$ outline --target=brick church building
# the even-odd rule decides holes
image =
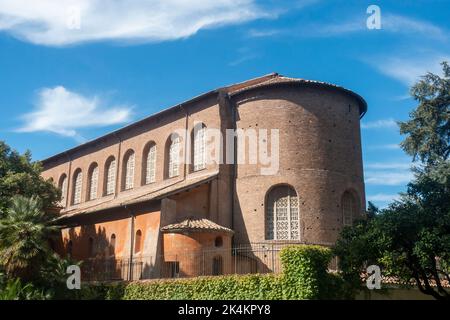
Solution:
[[[61,238],[52,242],[57,252],[85,262],[85,273],[109,270],[108,278],[129,279],[186,276],[274,270],[272,249],[272,264],[267,263],[269,248],[292,243],[333,244],[343,226],[365,215],[365,202],[360,129],[360,120],[368,108],[362,97],[347,89],[323,82],[288,78],[275,73],[210,91],[115,131],[44,160],[43,178],[52,179],[62,191],[58,223],[61,227]],[[230,129],[259,134],[264,129],[270,131],[270,136],[258,136],[257,141],[268,144],[271,152],[278,152],[277,167],[269,174],[261,174],[268,163],[250,161],[252,144],[240,145],[235,135],[233,147],[214,151],[217,161],[206,161],[211,140],[206,132],[212,128],[227,138]],[[260,248],[243,254],[233,248]],[[277,148],[270,149],[275,143],[273,129],[277,130]],[[239,152],[247,155],[246,161],[238,161]]]

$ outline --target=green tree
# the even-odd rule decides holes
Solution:
[[[401,143],[403,149],[416,160],[417,158],[427,165],[431,165],[439,161],[447,160],[450,154],[450,85],[450,67],[447,62],[442,62],[443,72],[443,77],[432,73],[427,74],[416,84],[411,89],[411,96],[419,103],[417,107],[410,115],[410,120],[403,122],[399,122],[400,128],[400,133],[407,135],[406,139]]]
[[[335,254],[339,256],[342,275],[348,286],[354,290],[362,289],[361,275],[368,264],[376,264],[382,267],[383,274],[397,277],[400,282],[406,284],[415,283],[420,291],[437,299],[450,299],[450,290],[444,287],[444,281],[450,282],[450,167],[449,157],[450,71],[448,64],[443,62],[444,77],[429,73],[423,77],[410,91],[418,103],[418,107],[410,115],[410,120],[400,124],[400,131],[407,136],[401,145],[405,151],[419,161],[419,166],[413,169],[415,178],[408,184],[407,191],[396,201],[377,214],[372,215],[372,219],[357,222],[353,227],[344,228],[334,248]]]
[[[40,163],[31,161],[31,153],[28,151],[21,155],[17,151],[13,150],[4,142],[0,140],[0,217],[5,212],[9,205],[11,198],[15,195],[22,195],[26,197],[38,196],[42,201],[43,209],[51,208],[60,198],[60,191],[53,185],[51,181],[46,181],[41,177],[42,167]]]
[[[48,242],[50,238],[58,229],[49,223],[52,217],[44,212],[42,206],[42,202],[38,197],[26,198],[22,196],[14,196],[9,207],[4,216],[0,221],[0,262],[9,278],[19,277],[23,280],[28,281],[36,278],[39,274],[41,268],[52,254],[50,250]]]

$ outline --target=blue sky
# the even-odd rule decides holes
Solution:
[[[402,140],[394,121],[406,119],[416,103],[408,97],[408,87],[422,74],[428,71],[439,72],[439,62],[450,57],[449,19],[450,1],[429,0],[409,1],[366,1],[360,0],[334,1],[306,0],[302,1],[202,0],[131,1],[73,0],[50,1],[2,0],[0,6],[0,139],[22,152],[29,148],[37,161],[214,88],[273,72],[288,76],[325,81],[341,85],[363,95],[370,109],[362,121],[363,150],[367,199],[383,207],[403,190],[411,177],[409,170],[410,160],[397,145]],[[373,3],[381,8],[381,29],[370,30],[366,27],[367,9]]]

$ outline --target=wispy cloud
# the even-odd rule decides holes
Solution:
[[[391,32],[407,34],[412,34],[416,35],[418,34],[425,35],[429,38],[433,38],[441,40],[446,40],[448,37],[448,32],[439,26],[435,25],[430,22],[396,14],[382,14],[382,29]]]
[[[258,6],[255,0],[193,0],[189,1],[177,0],[144,0],[140,1],[124,0],[111,1],[101,0],[81,0],[77,1],[69,0],[42,0],[38,1],[20,0],[1,0],[0,5],[0,29],[17,37],[36,44],[58,46],[91,41],[114,40],[148,42],[170,40],[188,37],[193,35],[202,29],[240,23],[264,17],[273,17],[274,12],[267,12]]]
[[[411,51],[407,55],[387,58],[383,57],[372,59],[367,62],[382,73],[401,82],[409,87],[417,81],[422,76],[429,72],[440,74],[442,73],[442,68],[439,64],[443,61],[450,61],[450,54],[444,54],[434,53],[419,54],[415,56],[411,56]]]
[[[376,193],[378,194],[368,195],[367,194],[366,199],[374,203],[381,209],[383,209],[387,207],[387,206],[395,201],[400,199],[400,194],[394,194]]]
[[[371,129],[390,128],[394,128],[398,127],[396,121],[393,119],[380,119],[382,120],[378,120],[369,122],[365,122],[361,123],[361,128],[364,129]]]
[[[241,47],[236,50],[237,58],[228,63],[228,66],[234,67],[243,63],[257,58],[261,55],[257,52],[248,47]]]
[[[400,145],[398,144],[381,144],[379,145],[371,145],[367,147],[368,149],[373,150],[395,150],[400,149]]]
[[[384,185],[393,186],[404,185],[411,181],[413,177],[413,173],[409,171],[385,171],[379,170],[381,171],[365,171],[365,183],[372,185]]]
[[[403,162],[376,162],[374,163],[368,163],[363,166],[367,169],[397,169],[408,170],[412,167],[411,163]]]
[[[250,29],[248,32],[248,36],[251,37],[257,38],[264,37],[268,37],[272,36],[277,35],[283,32],[283,30],[281,29]]]
[[[379,185],[394,186],[405,185],[412,180],[413,174],[411,171],[412,164],[406,161],[401,161],[399,162],[380,162],[368,163],[364,165],[365,173],[364,171],[365,179],[365,183],[372,185]]]
[[[98,96],[90,97],[86,97],[78,93],[70,91],[62,86],[58,86],[53,88],[44,88],[39,91],[35,110],[22,116],[23,124],[17,131],[22,132],[29,132],[46,131],[73,138],[82,141],[83,139],[77,131],[77,129],[89,127],[97,127],[123,123],[129,121],[131,117],[131,107],[126,105],[112,106],[107,106]]]
[[[309,30],[303,34],[309,36],[320,36],[329,37],[361,32],[381,32],[396,33],[406,35],[410,34],[416,36],[419,34],[428,36],[426,37],[444,41],[448,40],[448,32],[444,29],[429,22],[401,15],[382,12],[381,19],[381,30],[372,31],[367,28],[366,23],[367,15],[362,15],[354,16],[345,20],[335,21],[333,23],[323,24],[314,24],[304,29]]]
[[[400,199],[400,195],[398,194],[391,194],[377,193],[379,194],[370,195],[366,196],[368,201],[385,202],[389,203],[394,201]]]

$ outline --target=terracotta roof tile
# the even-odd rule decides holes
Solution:
[[[161,231],[166,232],[170,232],[191,231],[196,232],[215,231],[231,233],[234,233],[234,231],[228,228],[224,227],[209,220],[204,218],[198,218],[190,217],[183,220],[183,221],[168,225],[161,228]]]

